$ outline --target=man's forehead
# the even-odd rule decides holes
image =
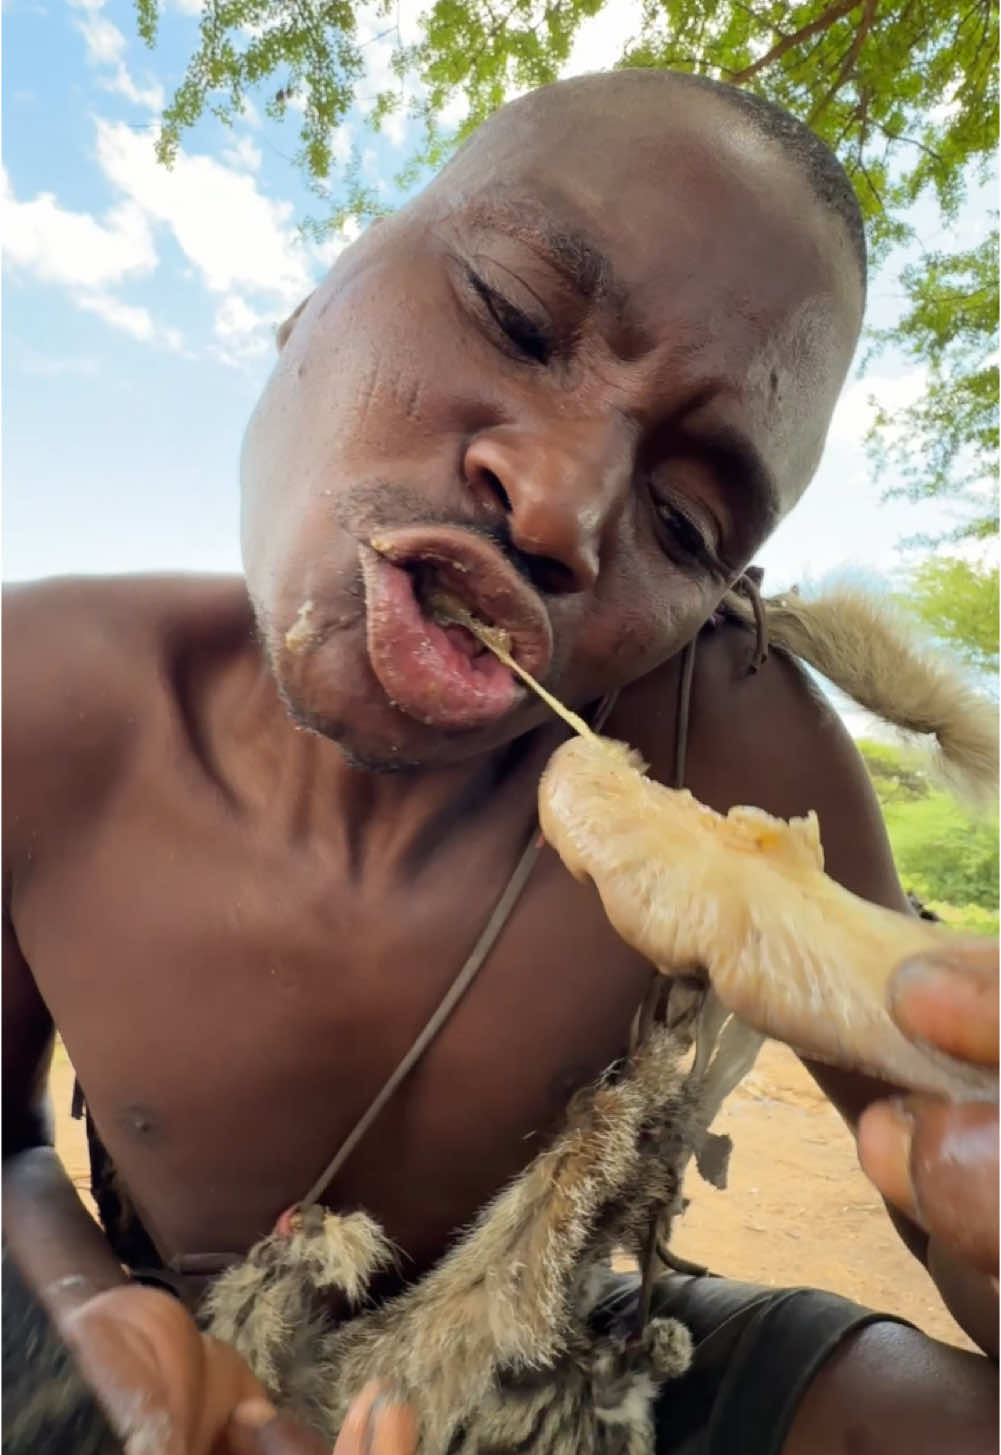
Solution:
[[[558,186],[566,196],[592,202],[597,198],[614,209],[622,186],[662,187],[691,171],[729,173],[732,181],[743,174],[760,173],[772,189],[786,181],[797,190],[797,168],[761,128],[721,96],[692,87],[669,73],[657,73],[654,86],[635,84],[646,75],[629,72],[583,78],[542,88],[500,109],[480,127],[431,187],[498,188],[517,178],[537,187]],[[600,195],[610,181],[617,190],[609,197]]]
[[[589,301],[606,297],[620,286],[607,248],[593,233],[570,202],[550,188],[528,182],[520,187],[508,184],[490,188],[489,193],[477,192],[465,198],[451,214],[467,228],[487,234],[493,232],[519,240],[555,267],[575,290]]]
[[[634,129],[630,117],[597,115],[582,119],[573,136],[550,136],[541,115],[526,138],[523,127],[505,127],[479,151],[473,150],[446,170],[431,188],[427,199],[468,224],[516,236],[539,248],[586,297],[620,293],[653,270],[661,271],[669,254],[682,255],[686,242],[704,267],[710,259],[701,252],[708,229],[713,233],[711,252],[718,258],[727,251],[740,258],[751,230],[772,235],[769,242],[794,247],[798,239],[815,241],[841,224],[825,214],[803,173],[775,144],[762,137],[739,116],[723,124],[727,109],[713,98],[699,98],[698,113],[677,114],[660,106]]]
[[[697,185],[687,185],[686,173],[666,163],[653,185],[634,188],[625,183],[617,194],[576,188],[566,172],[557,180],[531,166],[498,182],[482,174],[476,186],[453,192],[437,219],[458,227],[467,246],[501,237],[518,241],[550,267],[588,304],[603,305],[628,323],[639,338],[665,306],[673,334],[682,322],[686,297],[695,303],[690,343],[710,325],[704,308],[713,294],[737,303],[743,317],[776,317],[801,310],[805,299],[838,293],[834,255],[824,236],[836,222],[818,218],[818,206],[802,193],[789,204],[758,188],[745,189],[739,177],[707,179],[703,173]]]

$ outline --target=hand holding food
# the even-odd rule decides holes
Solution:
[[[924,1228],[948,1253],[996,1277],[998,1265],[998,1103],[951,1103],[925,1096],[911,1096],[892,1102],[877,1102],[868,1108],[858,1124],[859,1152],[864,1170],[887,1200]],[[998,1064],[998,953],[996,943],[956,942],[945,955],[900,965],[890,984],[890,1010],[901,1030],[917,1044],[928,1044],[971,1065],[996,1072]]]

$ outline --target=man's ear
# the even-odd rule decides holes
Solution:
[[[298,305],[292,313],[276,330],[276,345],[279,352],[284,349],[293,331],[299,317],[309,302],[313,294],[311,293]]]

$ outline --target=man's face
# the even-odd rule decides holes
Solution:
[[[509,634],[514,655],[567,704],[582,705],[653,670],[689,640],[812,475],[858,330],[861,289],[846,238],[789,161],[713,98],[685,90],[673,102],[613,107],[596,119],[593,101],[523,102],[511,121],[468,150],[416,204],[373,230],[345,254],[299,318],[248,430],[243,459],[244,553],[248,584],[280,690],[294,716],[371,766],[446,763],[486,750],[536,725],[544,711],[462,627],[443,625],[440,592]]]

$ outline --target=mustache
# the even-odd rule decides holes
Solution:
[[[452,527],[464,530],[489,542],[499,551],[533,590],[547,595],[546,582],[552,578],[554,562],[520,550],[513,540],[505,518],[484,519],[475,514],[472,506],[468,512],[437,510],[429,506],[427,500],[415,488],[388,481],[378,481],[355,487],[337,502],[334,513],[338,526],[358,538],[373,534],[379,530],[411,525]]]

